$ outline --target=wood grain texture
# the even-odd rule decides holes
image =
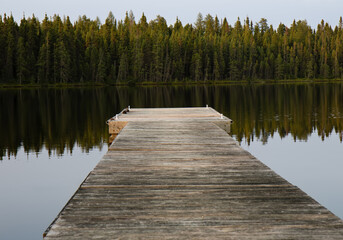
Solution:
[[[121,131],[103,158],[85,180],[46,232],[45,239],[343,239],[343,221],[334,215],[298,188],[292,185],[238,145],[232,138],[214,122],[219,121],[230,122],[228,118],[221,119],[220,114],[210,108],[198,108],[172,109],[133,109],[128,113],[119,117],[119,121],[127,121],[127,125]]]
[[[120,131],[126,126],[127,122],[125,121],[111,121],[108,123],[109,127],[109,134],[119,134]]]

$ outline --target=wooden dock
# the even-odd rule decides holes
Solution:
[[[292,185],[239,146],[235,140],[226,132],[230,125],[230,120],[213,109],[206,108],[195,108],[131,109],[114,118],[109,124],[111,132],[116,133],[120,132],[103,158],[89,175],[44,234],[45,240],[56,239],[343,239],[343,221],[337,217],[306,194],[297,187]]]

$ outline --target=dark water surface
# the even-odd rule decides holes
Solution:
[[[88,174],[107,150],[107,128],[105,121],[129,105],[133,107],[180,107],[209,105],[233,120],[232,135],[249,151],[291,183],[298,186],[338,216],[343,219],[343,146],[342,142],[343,132],[343,84],[337,83],[317,84],[238,85],[220,86],[164,87],[140,87],[134,88],[124,87],[57,89],[0,90],[0,239],[41,239],[43,233]]]

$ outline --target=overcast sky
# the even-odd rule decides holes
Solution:
[[[155,0],[91,0],[60,0],[56,1],[42,0],[1,0],[1,7],[0,14],[8,14],[12,13],[17,22],[21,19],[24,13],[27,18],[33,14],[41,20],[42,20],[45,14],[51,16],[56,13],[62,16],[70,16],[73,23],[81,15],[85,15],[93,20],[98,16],[103,24],[110,10],[117,19],[123,19],[126,11],[132,10],[137,20],[139,20],[143,11],[149,20],[153,20],[158,14],[166,19],[169,25],[174,23],[177,16],[183,24],[190,23],[194,23],[200,11],[204,16],[209,13],[214,16],[216,15],[221,19],[226,17],[231,25],[240,17],[242,21],[248,16],[254,23],[259,21],[262,17],[267,19],[269,24],[276,26],[281,22],[288,26],[292,23],[293,19],[300,20],[306,19],[311,26],[316,27],[319,22],[323,19],[331,25],[334,26],[338,24],[339,18],[343,13],[343,0],[230,0],[175,0],[171,1]]]

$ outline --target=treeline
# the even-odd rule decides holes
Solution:
[[[304,21],[294,21],[290,28],[281,23],[276,29],[264,19],[255,24],[248,18],[242,22],[238,19],[232,27],[225,17],[222,21],[216,17],[199,15],[195,23],[183,25],[180,20],[169,26],[164,18],[160,16],[149,22],[144,15],[137,21],[132,13],[127,13],[125,19],[118,22],[110,12],[103,25],[99,19],[91,20],[85,16],[80,17],[73,25],[68,17],[62,18],[56,15],[51,18],[45,17],[41,22],[34,16],[21,19],[20,24],[16,23],[13,16],[0,16],[0,82],[21,84],[26,83],[44,84],[53,83],[81,83],[85,82],[114,84],[119,83],[188,81],[272,79],[322,78],[327,79],[334,78],[343,79],[343,22],[341,17],[338,25],[333,28],[322,20],[315,31]]]

